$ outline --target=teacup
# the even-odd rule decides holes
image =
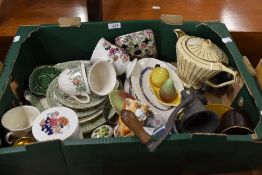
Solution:
[[[101,61],[107,61],[114,64],[114,67],[117,75],[122,75],[120,74],[126,73],[126,78],[128,79],[131,75],[132,71],[134,68],[137,61],[137,59],[135,59],[132,61],[131,62],[129,57],[123,50],[112,44],[103,38],[101,38],[98,42],[94,50],[90,60],[91,63],[95,63]]]
[[[122,49],[127,53],[133,58],[137,58],[156,57],[157,55],[156,43],[155,41],[153,32],[151,29],[148,29],[144,30],[131,33],[116,37],[115,40],[115,44]]]
[[[88,75],[88,82],[90,86],[91,91],[98,95],[103,96],[107,95],[112,91],[113,91],[117,83],[116,74],[114,67],[111,63],[105,61],[101,61],[96,63],[91,67],[91,68]]]
[[[81,64],[75,67],[66,69],[59,75],[58,80],[59,87],[62,91],[76,100],[81,103],[88,103],[90,100],[90,98],[88,94],[90,94],[90,91],[87,79],[87,75],[85,69],[84,63],[81,63]]]
[[[18,138],[26,136],[31,132],[32,126],[35,119],[40,113],[40,111],[36,108],[32,106],[20,106],[11,109],[4,114],[1,120],[2,126],[8,130],[11,131],[7,133],[5,137],[6,141],[8,144],[12,144],[15,140],[15,138]]]

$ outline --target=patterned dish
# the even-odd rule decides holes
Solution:
[[[80,124],[80,129],[82,133],[86,133],[90,132],[99,126],[105,123],[106,121],[106,119],[102,117],[103,111],[103,104],[101,104],[102,109],[95,112],[95,114],[88,115],[80,117],[79,116],[79,121],[86,121],[81,123]],[[48,105],[51,107],[56,106],[63,106],[58,100],[55,93],[54,94],[54,89],[57,88],[56,82],[54,79],[50,84],[47,90],[46,96]],[[115,111],[111,106],[111,109],[109,113],[107,118],[110,119],[113,117],[116,112]],[[75,110],[78,116],[79,114],[82,111]],[[83,111],[83,113],[85,112],[87,111]]]
[[[102,116],[102,115],[96,118],[97,119],[92,120],[86,124],[84,125],[80,125],[80,130],[83,134],[88,133],[92,131],[96,128],[106,123],[105,117],[104,119]],[[108,119],[112,119],[112,118],[116,112],[112,107],[108,115]]]
[[[103,112],[103,110],[99,110],[99,111],[92,115],[91,116],[79,119],[79,123],[80,125],[84,125],[88,123],[92,120],[96,118],[101,116]]]
[[[63,69],[71,68],[75,67],[81,64],[81,63],[90,64],[89,61],[85,60],[73,60],[75,61],[71,61],[60,63],[59,63],[53,66],[55,68],[61,71],[65,70]]]
[[[160,103],[159,102],[157,98],[152,90],[150,86],[150,83],[149,78],[151,73],[153,69],[153,67],[145,67],[141,72],[139,78],[139,84],[141,91],[143,95],[150,104],[156,108],[160,110],[161,110],[165,111],[170,109],[172,108],[164,104],[164,105]]]
[[[136,98],[136,95],[133,88],[132,87],[131,79],[126,79],[124,83],[124,91],[130,94],[131,95]]]
[[[47,89],[49,85],[55,77],[61,73],[61,71],[51,66],[42,66],[35,69],[34,70],[31,74],[29,80],[29,88],[34,94],[41,95],[45,96],[46,92]]]
[[[174,85],[177,92],[178,91],[177,95],[176,96],[171,102],[167,103],[163,101],[162,100],[159,93],[160,93],[160,88],[156,87],[152,82],[151,73],[153,68],[151,68],[150,75],[150,76],[145,77],[149,80],[146,81],[149,82],[151,91],[153,92],[153,94],[159,102],[165,105],[170,106],[178,106],[180,103],[181,96],[180,92],[184,89],[182,84],[178,76],[173,71],[170,75],[171,79],[174,81]],[[141,72],[141,76],[143,76],[142,74],[147,68]],[[141,85],[141,80],[140,83]],[[142,86],[141,87],[142,89]]]
[[[53,89],[55,90],[55,93],[60,103],[70,108],[77,109],[87,109],[92,108],[99,105],[104,102],[104,100],[107,98],[104,96],[99,96],[93,93],[91,93],[90,98],[90,102],[88,103],[81,103],[77,101],[71,97],[66,94],[58,88],[58,85],[57,88]],[[57,84],[58,84],[58,82],[56,78],[55,80]]]
[[[91,136],[91,138],[107,138],[112,136],[113,134],[113,128],[111,126],[107,125],[103,125],[99,127],[94,130]]]
[[[145,79],[144,80],[145,76],[146,75],[142,76],[142,80],[140,80],[142,71],[147,67],[151,67],[154,68],[156,64],[158,64],[162,67],[163,67],[167,68],[169,72],[174,72],[174,69],[171,68],[169,64],[153,58],[144,58],[140,60],[139,60],[136,65],[133,71],[131,78],[132,86],[134,90],[137,97],[141,102],[148,103],[153,114],[164,121],[167,121],[170,115],[176,107],[169,108],[171,107],[162,104],[157,100],[150,88],[149,80],[148,76],[151,74],[147,74],[147,78]],[[183,90],[183,86],[179,87],[181,88],[177,88],[179,93],[182,88]],[[146,73],[150,73],[149,70],[148,72],[144,72]],[[140,88],[143,87],[142,89]]]
[[[50,84],[48,88],[46,93],[47,103],[49,107],[56,107],[58,106],[63,107],[64,105],[59,102],[59,98],[57,96],[55,92],[55,88],[56,90],[58,86],[57,78],[55,78]],[[89,117],[87,116],[92,115],[92,113],[94,110],[94,108],[88,108],[90,109],[80,110],[75,110],[75,111],[77,114],[79,118]]]
[[[68,108],[62,107],[53,107],[55,108],[50,108],[44,111],[40,114],[38,115],[34,121],[32,128],[32,132],[34,137],[37,141],[44,141],[57,139],[64,140],[65,140],[69,138],[75,139],[73,138],[81,138],[80,136],[78,119],[77,118],[76,113],[72,110]]]
[[[153,31],[151,29],[147,29],[145,30],[144,30],[116,37],[115,40],[115,44],[122,49],[127,53],[133,58],[155,57],[157,56],[156,41],[155,43],[154,35]]]

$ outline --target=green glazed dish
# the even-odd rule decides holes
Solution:
[[[46,95],[46,91],[49,85],[55,77],[57,77],[61,72],[61,71],[51,66],[43,66],[36,68],[31,74],[29,80],[29,88],[31,92],[35,94],[44,96]]]

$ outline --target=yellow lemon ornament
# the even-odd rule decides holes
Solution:
[[[167,69],[163,67],[157,67],[153,69],[151,75],[151,80],[153,84],[159,88],[163,85],[165,81],[169,79],[169,73]]]

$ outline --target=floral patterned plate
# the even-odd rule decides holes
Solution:
[[[56,90],[58,86],[57,78],[55,78],[50,84],[47,90],[46,96],[47,100],[48,107],[57,107],[55,106],[63,107],[64,105],[60,103],[57,96],[55,92],[55,88]],[[96,106],[92,108],[87,109],[83,110],[75,110],[79,118],[83,118],[88,117],[93,114],[98,112],[95,107],[99,107],[100,104],[102,108],[103,104],[104,103],[101,103],[97,106]]]
[[[65,106],[70,108],[77,109],[87,110],[87,109],[95,107],[99,105],[105,101],[106,97],[104,96],[99,96],[93,93],[91,93],[90,98],[90,102],[88,103],[81,103],[64,93],[63,91],[59,89],[58,84],[58,78],[55,78],[54,80],[55,88],[53,89],[55,94],[56,94],[58,101]]]
[[[78,116],[82,116],[78,114],[82,112],[77,111],[79,110],[73,110],[77,113],[79,120],[80,121],[85,121],[80,123],[80,129],[82,133],[86,133],[90,132],[99,126],[105,123],[106,123],[106,119],[103,117],[103,109],[104,104],[103,103],[98,106],[98,107],[102,107],[102,109],[95,112],[95,114],[86,115],[86,116],[80,117]],[[54,79],[50,84],[47,90],[46,96],[48,105],[50,107],[61,106],[59,107],[63,106],[58,100],[55,93],[54,92],[54,88],[58,87]],[[110,119],[113,117],[116,112],[111,106],[110,112],[108,114],[107,118]],[[85,112],[87,111],[83,111],[83,113]]]
[[[106,123],[106,120],[103,116],[102,118],[102,113],[101,116],[98,117],[93,120],[92,120],[87,123],[83,125],[80,124],[80,131],[84,134],[88,133],[92,131],[96,128]],[[112,119],[113,115],[114,116],[116,112],[112,107],[108,115],[108,119]]]
[[[56,139],[65,140],[69,138],[80,138],[79,129],[79,125],[77,117],[75,112],[72,110],[68,108],[62,107],[53,107],[55,108],[50,108],[44,111],[35,118],[32,128],[32,131],[33,135],[37,141],[43,141],[52,140]]]
[[[102,112],[103,114],[103,109],[96,112],[96,113],[88,117],[83,118],[79,119],[79,123],[80,125],[84,125],[88,123],[92,120],[100,116],[101,116]]]
[[[75,61],[71,61],[60,63],[59,63],[53,66],[55,68],[59,70],[63,71],[64,69],[71,68],[75,67],[81,64],[82,63],[88,64],[88,65],[90,64],[89,61],[85,60],[73,60]]]

